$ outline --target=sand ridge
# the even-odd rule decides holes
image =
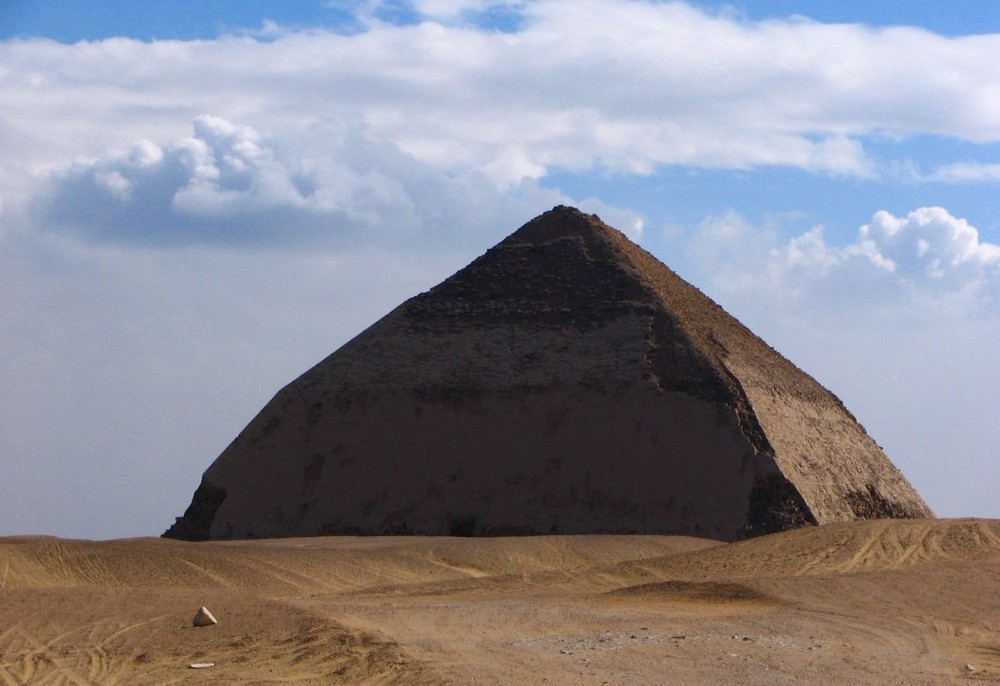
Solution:
[[[327,683],[488,683],[569,684],[719,683],[940,684],[1000,681],[1000,522],[989,520],[879,520],[810,527],[736,543],[668,536],[566,536],[506,538],[395,537],[333,537],[192,543],[153,539],[94,542],[38,537],[0,538],[0,684]],[[190,621],[200,605],[209,606],[219,625],[196,630]],[[194,662],[214,662],[216,667],[198,672],[187,667]]]

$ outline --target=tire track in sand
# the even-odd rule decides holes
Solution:
[[[20,626],[16,626],[0,633],[0,655],[5,656],[0,664],[0,675],[7,684],[21,685],[54,683],[87,686],[97,683],[79,673],[71,667],[64,664],[65,658],[53,654],[48,644],[32,633]],[[20,658],[13,664],[7,660],[7,655],[16,655]]]

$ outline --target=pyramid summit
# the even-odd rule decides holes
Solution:
[[[667,533],[733,540],[804,525],[863,518],[932,516],[925,503],[838,399],[663,264],[596,217],[562,205],[535,218],[444,282],[404,303],[280,391],[206,471],[189,507],[164,536],[191,540],[341,534],[510,535],[564,533]]]

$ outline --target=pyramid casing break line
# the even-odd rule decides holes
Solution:
[[[443,283],[409,300],[280,391],[206,471],[189,507],[164,536],[191,540],[340,534],[514,535],[564,533],[667,533],[733,540],[804,525],[862,518],[932,516],[925,503],[838,399],[762,341],[695,288],[599,218],[559,206],[533,220]]]

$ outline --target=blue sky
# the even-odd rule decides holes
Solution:
[[[998,516],[1000,372],[993,353],[1000,331],[1000,9],[992,2],[652,2],[641,0],[232,2],[107,3],[9,0],[0,5],[0,285],[0,534],[42,533],[95,538],[158,534],[183,511],[204,469],[275,391],[407,297],[437,283],[534,215],[558,203],[581,205],[629,234],[840,396],[940,516]]]
[[[65,0],[6,0],[0,7],[0,37],[41,36],[64,42],[126,36],[143,40],[164,39],[212,39],[225,32],[260,27],[265,20],[294,27],[322,27],[334,29],[355,25],[354,10],[365,4],[362,0],[333,0],[328,2],[265,0],[173,0],[167,3],[131,2],[116,4],[112,11],[105,2]],[[797,15],[827,23],[861,23],[876,26],[904,25],[917,26],[947,36],[992,33],[1000,30],[1000,11],[993,0],[961,0],[957,3],[886,0],[876,3],[865,0],[844,0],[834,3],[821,0],[761,0],[723,3],[706,0],[690,3],[713,13],[726,12],[752,20],[783,19]],[[409,2],[383,2],[382,16],[412,20],[420,15]],[[504,8],[481,16],[501,17],[500,26],[507,29],[512,11]],[[501,8],[505,3],[489,3]]]

